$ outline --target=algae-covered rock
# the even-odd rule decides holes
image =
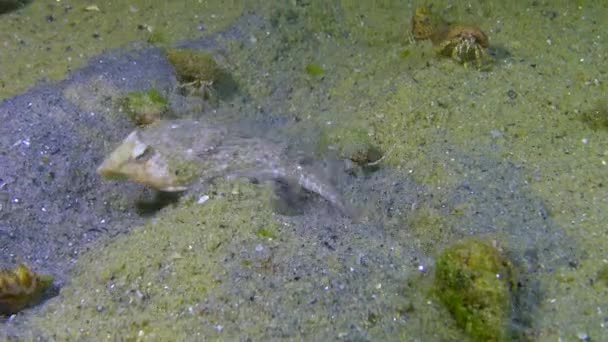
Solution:
[[[501,341],[507,338],[507,326],[510,315],[513,275],[511,263],[492,245],[476,239],[469,239],[460,242],[446,249],[439,257],[437,261],[435,275],[435,291],[441,302],[445,305],[461,328],[475,341]]]
[[[28,269],[25,265],[21,264],[13,270],[4,270],[0,271],[0,315],[9,315],[14,314],[29,306],[34,305],[39,302],[47,288],[53,283],[53,276],[44,275],[40,275]]]
[[[167,100],[160,92],[155,89],[151,89],[145,92],[130,92],[123,100],[123,109],[127,115],[136,125],[141,126],[148,125],[160,119],[168,110],[168,104]]]
[[[184,94],[189,96],[194,95],[202,98],[215,106],[218,106],[221,95],[217,90],[220,79],[225,81],[231,79],[223,71],[217,63],[213,55],[205,52],[188,49],[170,49],[167,53],[167,58],[174,68],[178,79],[180,83],[179,87]]]
[[[173,66],[180,81],[187,83],[212,84],[218,80],[222,72],[221,69],[211,54],[190,49],[171,49],[167,51],[167,57],[169,61]]]

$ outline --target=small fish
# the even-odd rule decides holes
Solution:
[[[98,174],[109,179],[124,179],[146,185],[161,191],[172,192],[184,191],[198,184],[203,184],[219,177],[233,178],[242,177],[261,180],[282,180],[290,184],[295,184],[324,198],[344,213],[348,213],[338,193],[333,187],[302,165],[285,157],[285,148],[280,145],[271,143],[262,139],[249,137],[229,132],[225,127],[203,123],[198,121],[183,119],[181,120],[161,121],[147,128],[133,131],[103,162],[97,170]]]

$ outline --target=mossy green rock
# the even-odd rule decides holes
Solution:
[[[131,92],[123,99],[123,109],[131,120],[137,125],[141,126],[150,124],[160,119],[168,110],[168,101],[160,92],[154,89],[151,89],[145,92]]]
[[[192,82],[203,84],[211,84],[217,80],[221,74],[221,70],[214,58],[211,54],[190,49],[169,49],[166,56],[175,69],[177,76],[180,81],[189,83]]]
[[[461,328],[475,341],[501,341],[507,338],[507,327],[510,313],[511,301],[511,291],[513,279],[511,263],[493,246],[483,241],[475,239],[468,239],[460,242],[446,249],[437,260],[435,276],[435,291],[441,302],[445,305]]]

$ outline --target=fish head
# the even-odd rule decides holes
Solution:
[[[188,188],[184,185],[184,179],[172,169],[167,157],[161,153],[151,145],[142,140],[140,131],[136,130],[129,134],[122,142],[102,163],[97,169],[97,173],[106,179],[121,180],[127,180],[145,185],[161,191],[172,192],[184,191]]]

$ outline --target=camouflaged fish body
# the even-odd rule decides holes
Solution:
[[[306,167],[286,157],[285,149],[281,146],[261,139],[228,132],[225,127],[212,125],[192,120],[162,121],[146,129],[133,131],[122,143],[102,164],[98,169],[98,173],[106,178],[126,179],[150,186],[161,191],[183,191],[208,182],[218,177],[236,178],[243,177],[264,180],[284,180],[290,183],[295,183],[305,189],[321,196],[341,210],[345,209],[338,194],[328,183],[323,181]]]

